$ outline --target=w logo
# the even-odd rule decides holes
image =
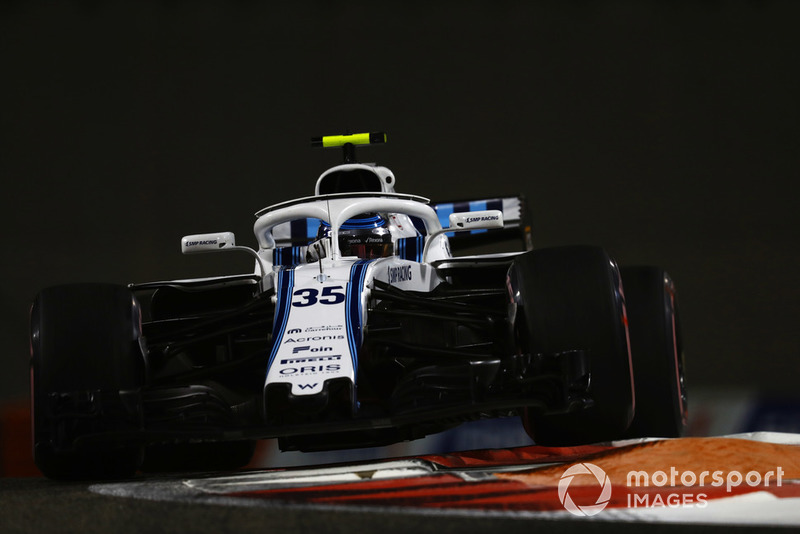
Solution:
[[[608,504],[610,500],[612,487],[609,479],[605,472],[599,467],[590,463],[578,463],[568,468],[561,477],[558,486],[558,493],[559,499],[565,509],[574,515],[579,516],[592,516],[597,514],[603,510]],[[594,505],[586,505],[580,506],[575,504],[568,491],[573,478],[578,475],[592,475],[601,487],[600,493]]]
[[[317,383],[312,383],[314,384],[298,384],[298,386],[299,388],[304,390],[307,389],[314,389],[317,385]]]

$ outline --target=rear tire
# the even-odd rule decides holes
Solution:
[[[618,267],[602,248],[577,246],[530,251],[519,257],[511,267],[518,286],[518,304],[522,307],[523,349],[535,353],[554,353],[575,350],[585,350],[590,360],[591,376],[589,391],[594,403],[587,408],[574,412],[548,415],[525,409],[522,416],[524,426],[536,444],[556,446],[583,444],[616,439],[623,436],[633,417],[633,389],[625,310]]]
[[[35,298],[31,313],[31,355],[34,461],[45,476],[56,479],[80,479],[125,478],[135,474],[141,459],[141,447],[112,437],[115,432],[137,429],[136,415],[128,412],[118,392],[140,388],[144,380],[144,362],[140,346],[140,320],[138,306],[130,291],[123,287],[103,284],[78,284],[46,288]],[[76,446],[76,440],[84,436],[105,432],[111,433],[102,440]],[[97,398],[102,398],[103,410],[98,410]]]
[[[687,401],[683,370],[684,358],[674,283],[666,272],[655,266],[635,266],[621,268],[629,321],[631,350],[636,388],[636,411],[634,419],[627,433],[628,437],[680,437],[687,427]]]

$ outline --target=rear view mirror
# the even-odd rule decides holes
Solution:
[[[481,229],[502,228],[504,224],[502,211],[498,210],[485,210],[483,211],[461,212],[453,213],[449,215],[449,220],[450,226],[446,231],[452,231]]]
[[[187,254],[204,253],[229,250],[234,251],[243,251],[253,256],[262,276],[265,276],[269,271],[268,266],[258,255],[256,251],[248,247],[235,245],[235,236],[233,232],[216,232],[218,233],[200,234],[185,236],[181,239],[181,249],[183,254]]]
[[[216,232],[218,233],[198,234],[186,236],[181,239],[181,249],[183,254],[189,254],[207,252],[213,252],[235,247],[235,236],[233,232]]]
[[[489,229],[496,228],[503,228],[504,224],[502,211],[498,210],[483,210],[485,211],[456,212],[449,215],[449,222],[450,226],[434,232],[428,236],[423,249],[422,259],[423,263],[427,261],[427,253],[434,239],[445,233],[454,232]]]

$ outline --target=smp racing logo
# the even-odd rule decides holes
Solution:
[[[202,246],[216,245],[218,244],[218,240],[215,239],[211,240],[198,240],[185,242],[187,247]]]
[[[391,266],[387,267],[387,272],[388,282],[391,284],[410,281],[412,280],[412,270],[410,265],[405,265],[393,267]]]
[[[490,221],[497,221],[501,218],[496,215],[487,215],[485,216],[471,216],[466,218],[466,223],[476,223]]]

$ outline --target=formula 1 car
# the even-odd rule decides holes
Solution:
[[[638,436],[679,436],[685,427],[687,411],[681,338],[673,280],[660,268],[648,266],[620,268],[601,247],[584,246],[532,249],[526,203],[520,195],[435,204],[422,197],[395,192],[395,175],[386,167],[355,162],[355,146],[385,142],[386,134],[359,134],[316,138],[315,145],[342,148],[345,161],[320,175],[313,195],[259,210],[254,227],[258,249],[238,246],[231,232],[185,236],[181,242],[183,254],[237,251],[253,255],[255,271],[237,275],[127,285],[77,284],[46,288],[36,297],[31,310],[32,393],[35,462],[51,478],[121,478],[142,471],[233,469],[249,463],[257,439],[277,438],[281,449],[308,451],[374,446],[414,439],[480,418],[518,416],[536,444],[571,445]],[[453,251],[514,241],[517,251],[454,256]]]

